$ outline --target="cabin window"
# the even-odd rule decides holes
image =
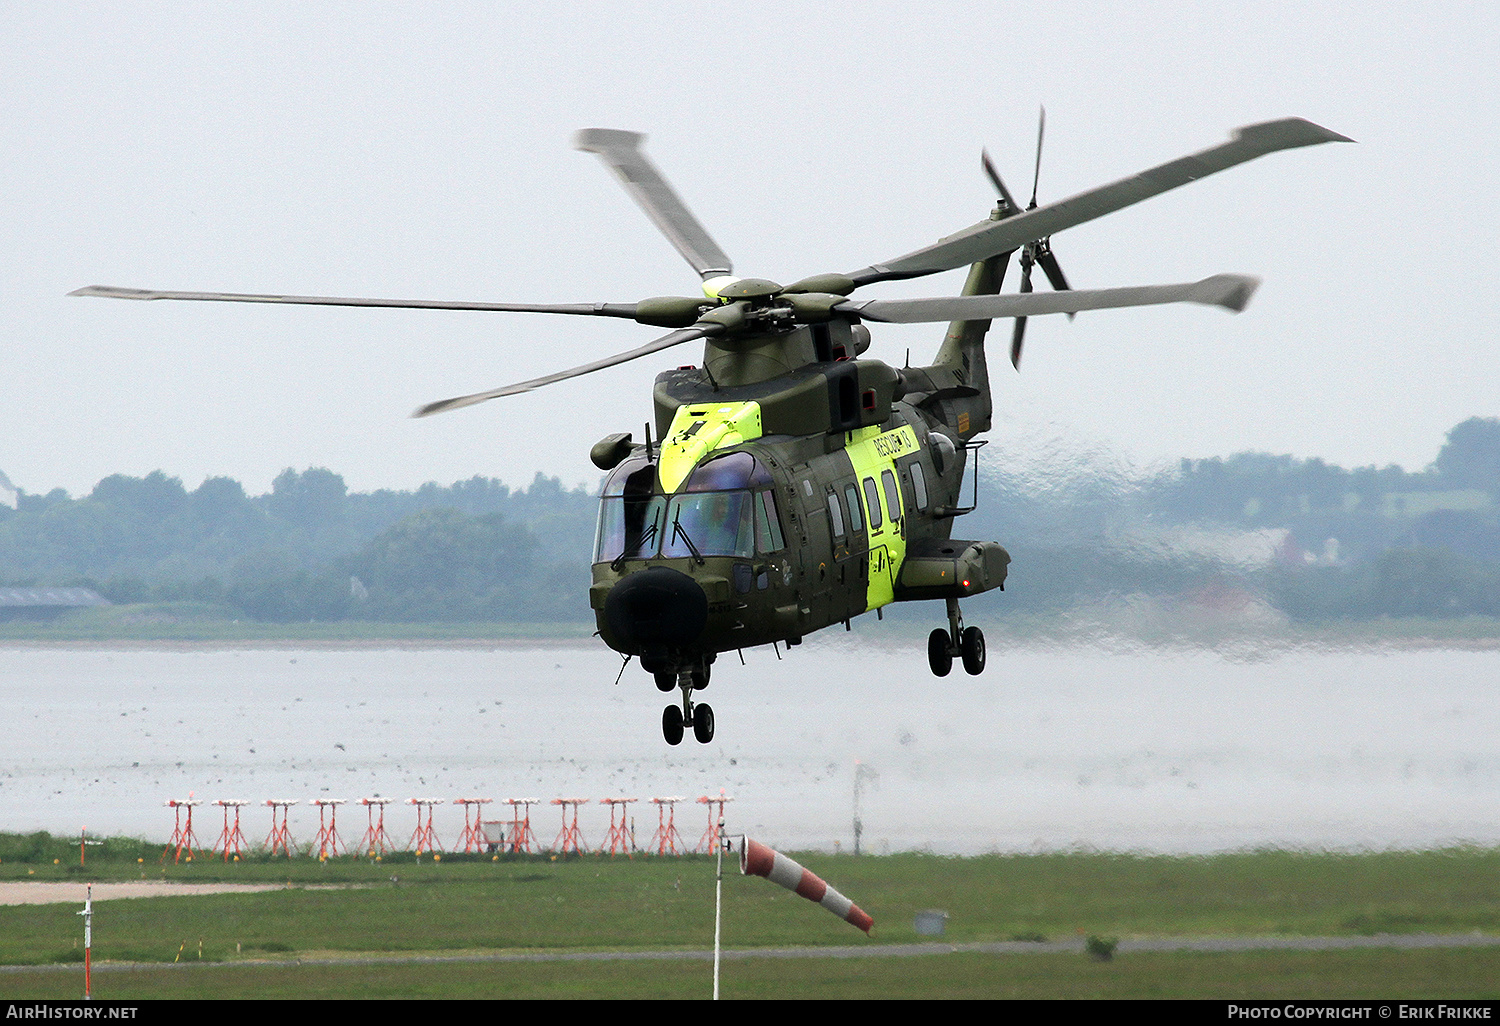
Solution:
[[[883,470],[881,476],[882,482],[885,492],[887,503],[887,511],[892,521],[899,520],[903,514],[903,503],[897,482],[893,472],[889,470]]]
[[[863,523],[858,493],[854,485],[846,485],[845,490],[845,497],[849,511],[850,527],[851,531],[856,533],[863,530]]]
[[[879,497],[876,485],[872,478],[863,478],[863,487],[871,532],[880,529],[883,523]]]
[[[760,552],[767,553],[778,551],[785,547],[784,537],[782,533],[773,492],[769,490],[757,493],[757,544]]]
[[[910,464],[911,478],[917,510],[923,511],[927,510],[929,498],[923,469],[920,463],[915,461]]]
[[[834,539],[843,539],[846,533],[842,511],[837,494],[833,492],[829,492],[827,497],[832,535]]]

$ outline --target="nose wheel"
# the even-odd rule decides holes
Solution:
[[[928,637],[928,656],[930,668],[935,676],[946,677],[951,671],[955,657],[959,657],[965,671],[971,675],[978,675],[983,671],[986,661],[986,646],[982,631],[976,626],[964,627],[957,600],[949,598],[947,602],[949,629],[936,628]]]
[[[669,745],[677,746],[683,740],[686,728],[691,727],[694,737],[699,743],[706,744],[713,740],[715,723],[713,709],[706,703],[695,703],[692,698],[693,692],[704,688],[708,685],[709,674],[708,667],[680,671],[675,684],[682,692],[682,704],[667,706],[662,714],[662,729],[664,738]],[[663,673],[656,673],[655,677],[659,690],[670,690],[670,686],[662,687]]]
[[[676,706],[667,706],[664,710],[662,718],[662,728],[664,737],[668,744],[674,746],[680,744],[684,735],[684,719],[682,711]]]

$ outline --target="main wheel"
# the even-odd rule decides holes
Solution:
[[[963,630],[960,637],[961,656],[964,669],[969,675],[979,675],[985,667],[986,655],[985,641],[982,631],[977,626],[970,626]]]
[[[681,709],[677,706],[672,705],[665,707],[662,718],[662,728],[664,737],[669,745],[679,745],[684,737],[684,721]]]
[[[696,739],[699,743],[708,744],[714,736],[714,716],[711,707],[706,704],[700,703],[694,706],[693,715],[693,731]]]
[[[653,673],[654,681],[659,691],[664,692],[671,692],[677,685],[677,674],[672,671],[657,671]]]
[[[947,631],[941,628],[937,628],[930,633],[928,641],[928,655],[929,663],[932,673],[939,677],[947,676],[951,670],[953,661],[952,654],[949,649],[950,640]]]
[[[705,665],[702,669],[696,669],[690,672],[690,679],[694,690],[700,690],[707,687],[710,679],[710,669]]]

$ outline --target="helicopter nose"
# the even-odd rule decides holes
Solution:
[[[604,611],[609,628],[619,637],[637,645],[686,644],[696,640],[707,624],[708,602],[702,587],[688,575],[666,567],[651,567],[628,574],[611,588],[606,598]]]

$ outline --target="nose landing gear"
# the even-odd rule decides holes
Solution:
[[[707,703],[695,703],[692,698],[693,692],[707,687],[710,675],[709,667],[706,663],[699,667],[679,670],[675,676],[663,670],[652,674],[660,691],[668,691],[675,686],[682,691],[682,704],[665,707],[662,718],[663,736],[669,745],[678,745],[682,742],[687,727],[691,727],[694,737],[699,743],[706,744],[712,741],[714,734],[714,712]]]
[[[966,672],[971,675],[977,675],[983,671],[986,659],[986,647],[982,631],[976,626],[964,627],[957,598],[948,598],[947,603],[949,629],[936,628],[928,637],[928,656],[930,668],[935,676],[947,676],[952,668],[954,657],[959,656]]]

